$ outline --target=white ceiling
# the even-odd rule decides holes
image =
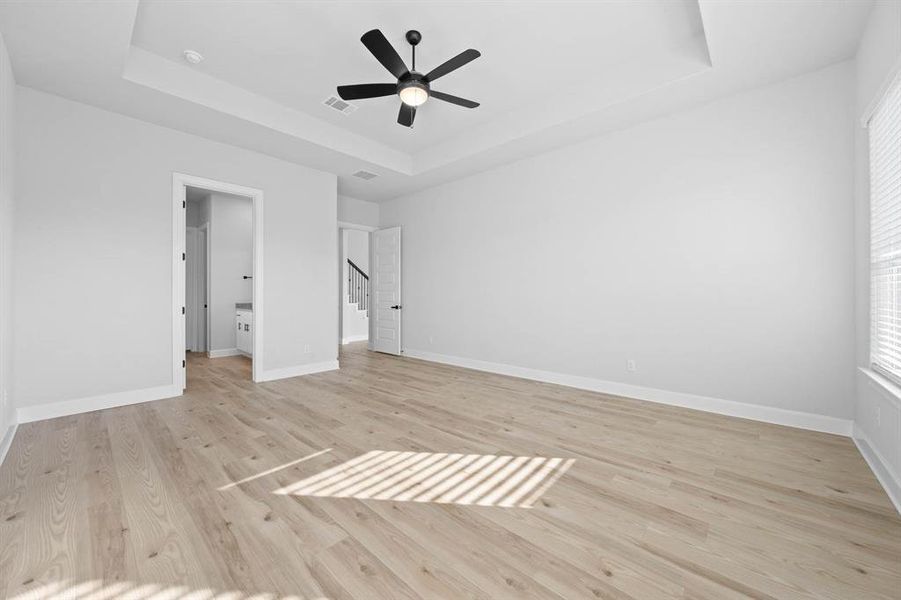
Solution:
[[[706,0],[668,0],[585,2],[223,2],[143,0],[61,2],[1,0],[0,29],[9,50],[18,83],[100,107],[337,173],[340,193],[368,200],[383,200],[749,88],[852,58],[870,6],[869,0],[760,0],[753,2]],[[424,34],[417,52],[417,68],[424,72],[469,47],[482,51],[482,57],[434,83],[435,89],[477,100],[483,105],[473,111],[433,100],[419,109],[413,130],[397,125],[397,97],[357,101],[358,111],[345,116],[321,104],[339,84],[389,82],[393,79],[358,41],[361,34],[377,26],[409,63],[409,48],[402,35],[413,27]],[[180,58],[186,47],[200,51],[207,59],[194,68]],[[349,176],[361,168],[380,175],[366,182]]]
[[[132,44],[169,60],[180,61],[187,46],[199,50],[207,59],[195,69],[406,152],[416,152],[480,126],[509,111],[584,96],[584,92],[606,87],[606,71],[626,61],[651,62],[662,55],[684,51],[690,44],[703,44],[701,19],[695,0],[657,0],[611,4],[586,2],[526,3],[512,11],[510,3],[433,2],[422,8],[409,3],[335,2],[315,6],[288,2],[172,2],[168,0],[143,0],[139,6]],[[396,81],[358,41],[363,32],[378,26],[410,67],[410,48],[403,36],[408,29],[418,29],[424,36],[417,50],[417,69],[424,73],[467,48],[479,49],[483,57],[435,83],[435,89],[480,101],[481,106],[474,111],[435,101],[419,109],[413,130],[397,125],[398,97],[388,97],[354,102],[359,109],[348,117],[322,104],[342,84]]]

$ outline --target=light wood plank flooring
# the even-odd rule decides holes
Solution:
[[[584,598],[639,599],[823,598],[830,599],[901,598],[901,521],[850,439],[725,417],[412,360],[371,354],[358,344],[342,350],[340,371],[256,385],[249,382],[249,362],[242,358],[190,359],[188,392],[184,397],[22,425],[0,473],[0,596],[23,598],[221,598]],[[326,489],[354,470],[334,469],[374,451],[573,458],[571,466],[528,508],[334,497]],[[274,491],[316,488],[320,496]]]

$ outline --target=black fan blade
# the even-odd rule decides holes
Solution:
[[[410,72],[396,51],[380,30],[374,29],[366,33],[361,37],[361,41],[382,65],[397,78],[401,79]]]
[[[459,68],[481,56],[479,51],[472,49],[468,49],[429,72],[425,77],[430,82]]]
[[[468,108],[474,108],[481,105],[477,102],[432,90],[431,89],[430,94],[431,97],[451,103]]]
[[[397,122],[407,127],[412,127],[416,112],[416,107],[410,106],[402,102],[400,109]]]
[[[338,86],[337,91],[341,99],[346,100],[353,100],[380,97],[393,95],[397,93],[397,85],[392,83],[384,84],[360,84],[354,85]]]

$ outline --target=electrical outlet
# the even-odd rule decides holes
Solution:
[[[432,345],[433,343],[433,336],[431,335],[428,336],[428,341],[429,345]]]
[[[311,353],[311,349],[310,345],[304,345],[304,353],[308,354]]]
[[[634,359],[630,359],[628,360],[627,361],[627,371],[631,372],[635,372],[637,371],[637,367],[636,362]]]

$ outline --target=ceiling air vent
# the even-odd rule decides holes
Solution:
[[[324,102],[324,104],[346,115],[351,113],[358,109],[357,107],[335,96],[329,96]]]
[[[377,174],[363,170],[360,170],[352,174],[353,176],[365,180],[370,180],[378,176]]]

